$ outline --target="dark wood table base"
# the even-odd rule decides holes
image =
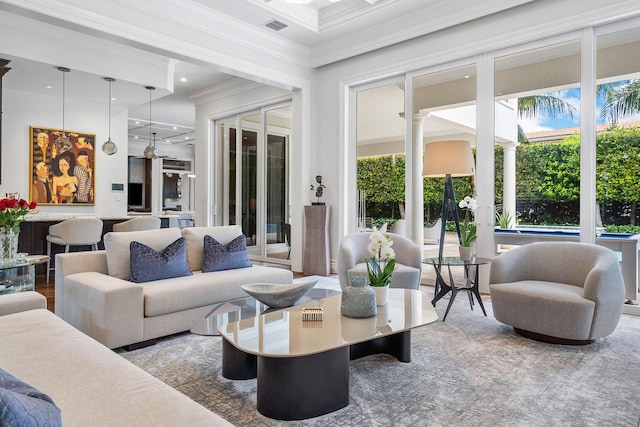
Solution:
[[[402,362],[410,362],[411,358],[410,330],[347,346],[311,355],[295,357],[279,357],[257,356],[243,352],[223,338],[223,359],[222,374],[226,378],[235,380],[257,378],[257,408],[260,413],[268,417],[281,420],[301,420],[326,414],[345,407],[349,404],[349,361],[372,354],[382,353],[392,355]]]

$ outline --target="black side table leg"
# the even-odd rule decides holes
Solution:
[[[448,313],[453,303],[458,292],[458,289],[454,286],[453,286],[449,289],[451,289],[451,295],[449,303],[446,310],[443,318],[443,322],[445,321]]]

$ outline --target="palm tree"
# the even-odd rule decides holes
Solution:
[[[553,119],[561,115],[568,114],[571,120],[577,112],[573,106],[566,101],[556,96],[549,94],[544,95],[535,95],[518,98],[518,116],[526,118],[534,118],[544,114]],[[520,125],[518,125],[518,142],[528,142],[528,141]]]
[[[613,123],[617,123],[620,117],[640,112],[640,78],[626,83],[613,88],[605,94],[605,100],[601,108],[600,116],[603,120],[607,120]]]

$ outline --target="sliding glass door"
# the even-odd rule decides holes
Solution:
[[[291,131],[291,116],[290,105],[285,106],[266,107],[258,111],[245,113],[216,122],[218,143],[222,146],[222,201],[223,225],[241,225],[251,259],[289,264],[289,223],[289,142]]]

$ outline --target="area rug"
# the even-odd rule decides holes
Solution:
[[[185,333],[161,339],[156,345],[130,352],[122,352],[121,356],[238,426],[580,426],[638,426],[640,418],[640,334],[638,329],[619,326],[612,335],[587,346],[564,346],[539,343],[515,335],[511,328],[501,324],[493,318],[490,303],[486,303],[487,318],[477,306],[471,311],[466,295],[459,293],[446,320],[412,330],[412,363],[402,363],[387,355],[370,356],[350,362],[350,402],[348,406],[333,413],[304,421],[284,422],[263,417],[256,409],[256,380],[232,381],[221,376],[221,338],[201,336]],[[339,288],[335,279],[322,278],[317,287]],[[441,319],[448,301],[442,299],[436,308]]]

